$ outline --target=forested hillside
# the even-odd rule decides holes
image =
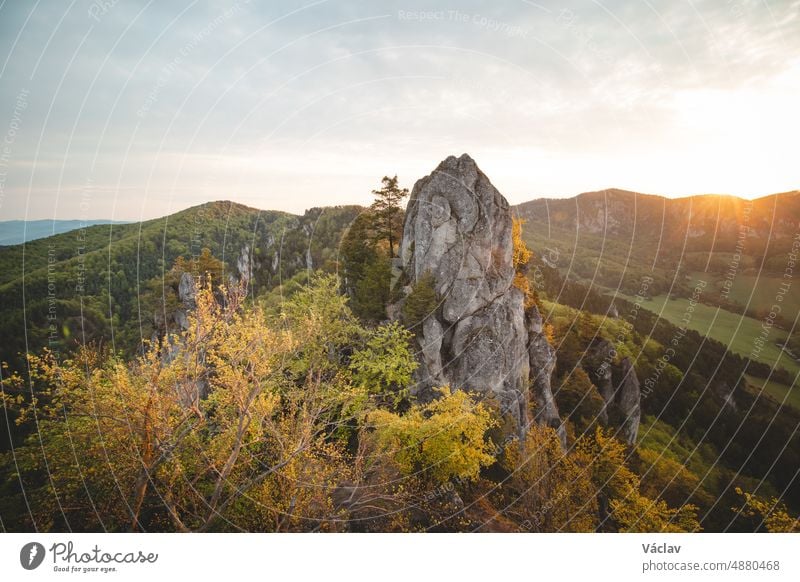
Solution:
[[[798,234],[797,218],[800,214],[800,192],[795,191],[763,197],[752,201],[730,196],[696,196],[675,199],[612,189],[588,193],[566,199],[540,199],[521,204],[514,209],[530,226],[525,232],[536,249],[548,247],[558,254],[559,267],[570,271],[572,275],[599,285],[635,294],[642,274],[654,275],[653,294],[672,292],[686,295],[690,291],[682,276],[697,272],[712,274],[721,283],[729,269],[768,278],[782,275],[794,240]],[[731,302],[745,304],[734,297],[729,297]]]
[[[414,278],[400,268],[416,250],[428,225],[468,220],[465,208],[437,209],[417,220],[415,238],[401,205],[408,192],[387,176],[372,207],[313,208],[301,216],[256,210],[228,202],[210,203],[142,224],[96,226],[0,250],[3,403],[6,413],[0,482],[0,522],[5,531],[660,531],[796,531],[799,527],[800,411],[762,386],[772,383],[792,388],[797,380],[788,370],[738,352],[681,322],[658,316],[645,303],[671,287],[693,290],[674,252],[658,253],[655,270],[648,270],[654,236],[652,229],[633,245],[622,226],[612,235],[575,229],[567,208],[576,201],[557,201],[543,220],[539,201],[522,206],[505,243],[513,284],[506,294],[524,307],[530,335],[531,362],[544,353],[551,414],[543,423],[537,399],[514,418],[536,420],[514,429],[504,403],[483,392],[442,385],[424,397],[419,394],[420,364],[433,318],[441,318],[447,294],[429,271]],[[789,231],[759,252],[774,265],[792,249]],[[635,406],[626,408],[608,388],[635,386]],[[456,349],[453,331],[443,332],[442,354]],[[477,342],[487,326],[471,329],[467,342]],[[592,283],[590,268],[603,270],[602,284]],[[487,249],[496,266],[501,260],[501,250]],[[695,253],[724,252],[698,244]],[[530,391],[542,380],[532,368]]]
[[[46,220],[18,220],[0,221],[0,246],[9,246],[44,238],[91,226],[103,224],[123,224],[125,222],[104,220],[62,220],[58,219]]]
[[[166,217],[137,224],[93,226],[21,245],[0,248],[0,294],[3,316],[0,320],[0,332],[5,339],[0,350],[0,359],[21,366],[20,354],[39,351],[46,346],[54,350],[69,350],[77,344],[98,342],[129,355],[134,354],[144,340],[149,340],[168,310],[170,271],[180,257],[200,274],[199,260],[205,248],[224,264],[225,278],[229,275],[237,279],[247,271],[250,292],[255,295],[291,278],[301,271],[317,268],[330,269],[335,262],[343,232],[361,210],[357,207],[340,207],[308,210],[303,216],[254,209],[230,202],[216,202],[188,209]]]
[[[524,203],[514,209],[526,222],[525,239],[541,258],[543,267],[555,269],[565,279],[579,284],[552,290],[557,300],[591,310],[591,300],[581,304],[586,289],[638,305],[677,326],[684,327],[723,344],[732,352],[773,369],[769,377],[749,378],[775,399],[800,410],[800,402],[794,390],[800,370],[800,333],[796,327],[800,309],[800,294],[794,281],[800,245],[800,192],[794,191],[749,200],[728,196],[697,196],[675,199],[613,189],[582,194],[572,199],[542,199]],[[600,300],[608,308],[614,301]]]

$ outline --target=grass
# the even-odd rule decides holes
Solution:
[[[748,383],[753,386],[756,390],[762,390],[779,403],[791,406],[800,411],[800,392],[796,383],[793,388],[777,382],[747,375]]]
[[[720,470],[716,462],[720,455],[711,443],[705,442],[699,446],[684,432],[680,432],[671,426],[649,415],[642,418],[638,436],[638,446],[654,451],[684,466],[698,477],[708,474],[709,486],[720,478]]]
[[[754,342],[762,333],[762,321],[745,316],[737,315],[725,310],[698,303],[691,307],[690,300],[683,298],[670,299],[667,295],[658,295],[641,302],[642,307],[679,326],[683,326],[696,331],[702,335],[716,340],[726,345],[730,351],[774,367],[782,367],[793,375],[800,373],[800,364],[788,356],[776,343],[785,341],[788,333],[775,327],[770,329],[760,354],[754,354]],[[622,295],[631,302],[633,297]]]
[[[729,299],[743,306],[747,306],[751,309],[768,309],[775,303],[779,288],[786,280],[779,276],[736,274],[729,292]],[[794,293],[790,292],[784,295],[781,303],[782,311],[781,315],[787,320],[792,321],[800,309],[800,293]],[[702,278],[709,281],[719,293],[722,289],[723,277],[709,273],[693,272],[691,277],[696,280]]]

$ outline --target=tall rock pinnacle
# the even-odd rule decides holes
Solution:
[[[422,280],[432,282],[437,300],[435,308],[420,322],[416,332],[421,362],[414,395],[423,400],[433,397],[432,388],[446,385],[479,393],[497,402],[505,416],[512,418],[520,434],[527,428],[529,418],[531,380],[535,377],[536,401],[548,409],[535,411],[537,421],[552,425],[563,432],[550,388],[549,375],[553,368],[531,370],[531,356],[541,354],[540,338],[525,313],[523,293],[513,285],[514,273],[512,258],[512,214],[508,203],[467,154],[457,158],[452,156],[443,161],[432,174],[418,181],[413,189],[406,213],[401,249],[404,290],[409,295]],[[532,334],[537,345],[529,352]]]

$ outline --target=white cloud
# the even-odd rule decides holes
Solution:
[[[613,186],[677,195],[709,191],[754,195],[798,187],[791,144],[798,132],[796,105],[800,35],[797,1],[765,3],[753,0],[674,2],[520,2],[460,2],[457,16],[445,0],[329,1],[251,3],[220,0],[210,3],[116,3],[98,24],[87,17],[88,2],[78,2],[57,32],[53,28],[67,6],[42,1],[12,50],[12,44],[30,8],[7,2],[0,13],[0,60],[9,60],[0,85],[0,102],[8,104],[22,86],[32,93],[15,143],[5,189],[20,196],[5,198],[0,218],[19,218],[28,206],[31,216],[74,215],[80,201],[75,196],[89,179],[103,187],[103,202],[92,207],[99,217],[149,217],[208,200],[233,198],[258,207],[298,211],[315,205],[366,201],[382,174],[395,173],[409,186],[447,155],[470,152],[508,198],[517,202],[539,195],[564,195]],[[399,18],[399,11],[439,11],[444,16],[421,21]],[[0,124],[12,116],[7,105],[0,113]]]

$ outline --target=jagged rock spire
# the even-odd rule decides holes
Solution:
[[[444,385],[477,392],[496,401],[521,434],[529,423],[531,372],[531,356],[539,357],[542,353],[541,324],[532,326],[525,311],[523,293],[514,286],[512,216],[510,206],[468,154],[448,157],[431,174],[415,183],[406,213],[401,249],[404,290],[408,295],[423,278],[432,281],[437,299],[435,306],[416,330],[421,362],[414,394],[424,400],[433,397],[432,388]],[[536,401],[547,403],[546,409],[537,413],[537,420],[554,426],[564,435],[550,388],[550,361],[543,373],[537,360],[535,374]],[[535,337],[536,348],[530,353],[531,337]]]

